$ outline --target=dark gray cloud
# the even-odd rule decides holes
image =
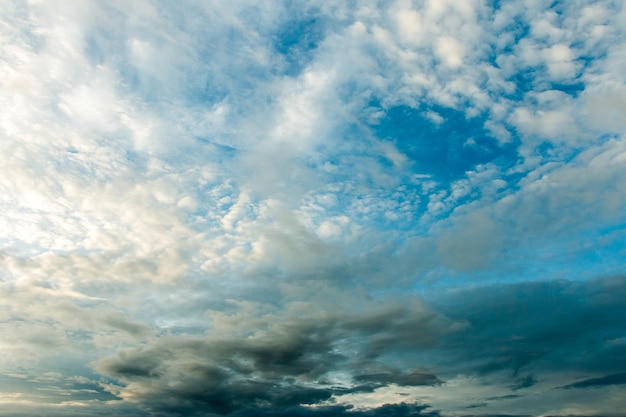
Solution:
[[[520,395],[510,394],[511,395],[507,395],[491,397],[484,399],[487,401],[492,401],[505,400],[517,398],[521,397]]]
[[[490,402],[515,399],[522,397],[522,395],[510,394],[509,395],[505,395],[485,398],[481,400],[481,402],[469,405],[469,406],[464,407],[464,409],[471,409],[476,408],[487,407],[488,406]]]
[[[584,379],[575,383],[570,384],[560,387],[561,389],[584,388],[594,388],[606,386],[611,385],[619,385],[626,384],[626,373],[620,373],[618,374],[613,374],[602,377]]]
[[[618,412],[610,412],[612,413],[592,414],[578,414],[574,415],[570,414],[566,415],[548,415],[544,417],[626,417],[626,414]]]
[[[229,414],[229,417],[442,417],[439,412],[430,410],[428,405],[409,403],[401,403],[399,404],[387,404],[367,410],[356,410],[348,406],[328,406],[311,408],[307,407],[290,407],[278,408],[258,407],[245,409]],[[148,416],[155,417],[192,416],[197,417],[216,417],[221,416],[200,407],[195,408],[189,407],[178,411],[164,410],[152,412],[140,411],[131,407],[118,407],[114,409],[107,407],[99,409],[90,409],[89,416],[142,417]],[[83,417],[87,415],[84,410],[54,412],[54,417]],[[3,413],[3,417],[27,417],[44,414],[46,410],[36,412]]]
[[[536,372],[554,372],[562,370],[600,373],[626,369],[626,343],[622,340],[626,330],[626,307],[623,302],[626,297],[626,281],[624,276],[611,276],[583,282],[570,281],[530,282],[511,284],[496,284],[449,292],[435,300],[434,304],[452,320],[466,320],[467,327],[457,332],[448,333],[440,344],[443,350],[441,365],[458,371],[485,374],[497,371],[510,371],[514,379],[510,388],[517,389],[528,387],[536,383]],[[532,373],[526,376],[519,376],[524,371]]]
[[[622,301],[626,296],[626,284],[620,275],[583,282],[567,281],[537,282],[485,286],[441,293],[431,301],[440,314],[417,302],[383,305],[356,313],[319,311],[306,314],[265,315],[255,322],[221,322],[220,333],[203,336],[174,335],[160,339],[141,349],[126,350],[97,362],[95,367],[101,374],[119,381],[119,397],[132,399],[151,412],[191,414],[201,409],[221,416],[251,410],[283,410],[318,404],[347,394],[370,393],[384,386],[434,386],[457,374],[502,375],[510,372],[510,382],[501,381],[513,391],[534,388],[549,375],[556,376],[559,372],[600,374],[626,369],[625,348],[622,338],[626,331],[626,312]],[[561,388],[582,388],[626,383],[626,371],[599,378],[593,378],[566,385]],[[516,401],[521,395],[504,393],[499,396],[485,397],[475,405],[489,407],[497,402]],[[342,383],[334,382],[333,373],[343,374]],[[321,407],[318,412],[339,412]]]
[[[382,406],[366,410],[354,410],[350,407],[342,406],[335,406],[311,408],[298,407],[281,410],[280,411],[259,409],[249,410],[244,410],[233,414],[232,417],[246,417],[250,416],[269,417],[338,417],[346,416],[355,417],[417,417],[421,416],[428,417],[441,417],[437,411],[428,411],[429,405],[410,403],[400,403],[398,404],[386,404]]]
[[[359,382],[368,382],[383,385],[387,385],[393,383],[402,386],[412,386],[435,385],[442,383],[442,381],[435,375],[431,373],[415,371],[404,373],[394,369],[382,371],[356,375],[354,379]]]
[[[510,414],[482,414],[478,415],[476,414],[473,414],[469,415],[463,415],[458,417],[532,417],[534,416],[526,415],[522,415],[514,414],[516,415]]]
[[[534,375],[530,374],[516,379],[512,385],[509,387],[513,390],[517,390],[525,388],[528,388],[534,385],[538,382]]]
[[[150,347],[120,351],[117,355],[99,361],[94,366],[99,372],[120,382],[120,396],[138,401],[148,410],[191,415],[199,409],[221,415],[225,415],[249,409],[280,409],[320,403],[333,397],[358,392],[371,392],[377,388],[394,384],[401,386],[439,385],[442,381],[435,375],[425,370],[401,370],[384,363],[384,356],[392,352],[407,351],[428,347],[447,330],[449,324],[446,319],[415,304],[409,306],[382,306],[378,309],[357,315],[337,314],[318,317],[284,319],[272,324],[264,332],[251,329],[248,337],[217,336],[198,337],[186,336],[174,336],[160,340]],[[340,372],[352,376],[353,382],[350,386],[336,384],[327,379],[330,372]],[[416,409],[406,406],[402,414],[396,408],[391,415],[418,415]]]

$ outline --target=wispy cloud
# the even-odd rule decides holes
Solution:
[[[612,374],[603,377],[591,378],[585,379],[581,381],[563,386],[562,389],[583,388],[589,388],[600,387],[608,385],[619,385],[626,384],[626,374]]]

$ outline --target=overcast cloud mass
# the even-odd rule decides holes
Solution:
[[[626,416],[626,27],[626,6],[621,0],[479,0],[317,1],[3,0],[0,9],[0,416],[159,416],[299,417]]]

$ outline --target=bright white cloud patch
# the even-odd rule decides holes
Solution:
[[[542,415],[617,416],[621,411],[619,390],[626,384],[624,282],[626,203],[626,75],[626,9],[617,2],[414,1],[341,3],[317,2],[142,2],[10,2],[0,6],[0,353],[0,415],[90,415],[373,416]]]

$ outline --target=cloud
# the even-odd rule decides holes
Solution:
[[[513,390],[517,390],[531,387],[537,383],[538,382],[534,375],[530,374],[523,377],[521,377],[515,380],[513,385],[511,385],[511,389]]]
[[[367,382],[385,385],[393,383],[399,386],[410,386],[433,385],[437,384],[441,382],[436,376],[430,373],[415,371],[404,374],[396,370],[389,371],[386,371],[357,375],[353,378],[359,382]]]
[[[232,416],[242,417],[250,415],[258,415],[266,417],[299,416],[306,417],[312,417],[316,416],[323,417],[351,416],[360,417],[372,417],[376,416],[395,417],[416,417],[421,416],[438,417],[439,413],[435,411],[424,411],[430,407],[426,405],[410,403],[402,403],[398,404],[386,404],[379,407],[368,410],[355,410],[349,407],[339,406],[333,406],[309,408],[290,408],[279,411],[267,411],[258,409],[236,413]]]
[[[474,372],[485,373],[509,370],[515,374],[522,372],[557,372],[561,369],[566,369],[570,372],[587,372],[593,369],[608,372],[626,365],[618,358],[625,346],[611,342],[612,338],[624,331],[623,321],[624,310],[618,302],[624,291],[623,277],[615,276],[582,282],[560,281],[481,286],[474,289],[455,291],[440,299],[440,309],[453,320],[463,317],[469,325],[462,330],[446,335],[442,345],[442,349],[449,349],[457,353],[446,360],[447,366],[455,368],[454,363],[463,363],[473,368]],[[516,379],[514,387],[535,385],[536,377]],[[593,346],[591,352],[581,346]]]
[[[531,417],[528,415],[522,415],[502,414],[470,414],[468,415],[464,415],[464,417]]]
[[[620,373],[622,374],[613,374],[602,377],[585,379],[581,381],[560,387],[562,389],[571,389],[575,388],[579,389],[588,388],[600,387],[608,385],[617,385],[626,384],[626,374]]]
[[[3,385],[0,404],[32,414],[130,415],[209,412],[239,415],[460,415],[468,404],[494,415],[556,414],[603,415],[616,408],[624,360],[623,294],[624,178],[625,10],[611,0],[585,3],[410,1],[344,3],[235,1],[221,4],[173,4],[141,0],[130,3],[15,2],[0,6],[1,81],[0,150],[0,315]]]
[[[186,412],[202,407],[218,414],[227,414],[255,407],[271,409],[321,403],[336,395],[340,396],[355,389],[359,391],[370,385],[367,391],[392,384],[399,386],[418,386],[440,384],[440,380],[433,374],[425,371],[404,372],[388,365],[381,367],[387,355],[394,351],[408,351],[432,344],[431,339],[447,330],[434,322],[430,313],[411,309],[386,306],[376,311],[355,316],[343,314],[324,313],[318,318],[294,317],[287,321],[269,315],[259,318],[268,328],[246,329],[248,336],[244,339],[226,335],[212,336],[210,330],[205,338],[185,336],[162,338],[145,348],[124,350],[114,356],[95,362],[97,371],[122,382],[115,395],[150,409]],[[332,379],[339,373],[354,381],[346,385]],[[361,370],[370,368],[370,372],[364,374]]]

